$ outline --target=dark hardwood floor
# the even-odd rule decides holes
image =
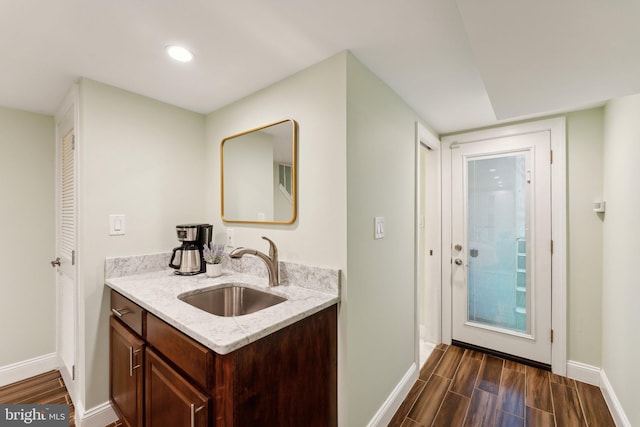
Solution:
[[[440,344],[433,351],[421,370],[419,379],[412,388],[390,423],[389,427],[429,427],[433,426],[500,427],[530,426],[535,427],[616,427],[599,388],[545,371],[478,352]]]
[[[529,426],[534,427],[616,427],[599,388],[548,372],[474,351],[439,344],[421,369],[419,378],[389,424],[390,427],[429,427],[433,426],[500,427]],[[58,371],[52,371],[41,375],[0,388],[0,403],[66,404],[70,405],[70,427],[75,425],[73,420],[74,408],[63,381]],[[122,423],[116,422],[106,427],[120,427]]]
[[[1,387],[0,388],[0,404],[69,404],[70,426],[75,426],[74,417],[75,413],[73,405],[63,380],[58,371],[54,370],[31,378]],[[118,427],[123,425],[118,421],[106,427]]]

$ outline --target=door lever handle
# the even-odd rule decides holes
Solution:
[[[61,263],[61,261],[60,257],[57,257],[56,259],[50,262],[53,268],[58,267],[60,267]]]

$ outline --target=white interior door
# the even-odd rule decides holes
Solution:
[[[546,364],[551,364],[551,204],[550,131],[541,131],[520,135],[451,145],[451,229],[452,246],[451,251],[452,339]]]
[[[74,108],[72,104],[57,120],[56,155],[57,162],[56,173],[56,246],[57,259],[51,263],[57,267],[56,279],[57,295],[57,349],[61,374],[72,398],[75,398],[75,388],[76,310],[77,305],[76,294],[76,236],[77,230],[76,199],[76,166],[77,162],[74,126]]]
[[[429,343],[437,343],[441,341],[440,330],[441,282],[440,231],[441,227],[440,220],[440,201],[439,188],[440,158],[438,149],[420,144],[420,181],[419,214],[419,273],[420,283],[418,287],[420,334],[420,339]]]

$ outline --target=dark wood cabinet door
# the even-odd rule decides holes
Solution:
[[[142,427],[143,423],[144,397],[143,395],[144,387],[143,375],[144,343],[140,338],[112,316],[110,320],[110,399],[122,423],[128,427]]]
[[[205,427],[209,425],[210,412],[209,398],[159,357],[159,356],[147,347],[145,358],[146,423],[146,427]]]

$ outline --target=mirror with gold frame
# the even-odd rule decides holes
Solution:
[[[292,224],[297,218],[297,124],[292,118],[280,121],[246,131],[223,139],[220,148],[221,192],[221,215],[223,221],[233,223]]]

